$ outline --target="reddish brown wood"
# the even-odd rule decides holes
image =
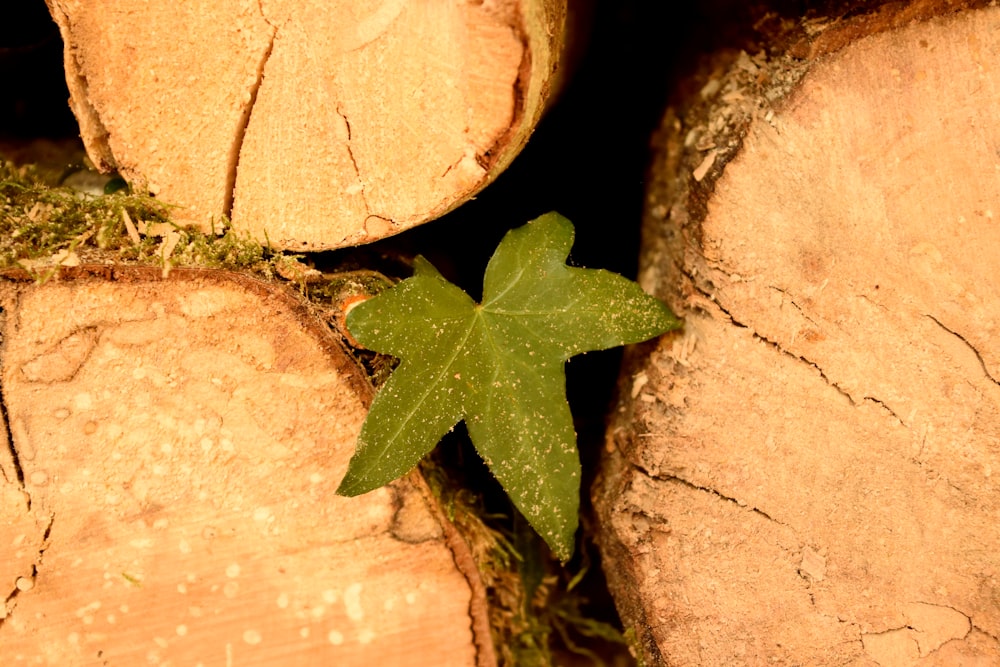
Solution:
[[[646,218],[642,280],[685,316],[685,330],[632,357],[595,496],[606,568],[627,625],[636,629],[648,664],[897,665],[1000,665],[1000,590],[997,471],[1000,467],[1000,361],[995,344],[1000,318],[1000,207],[1000,127],[995,110],[1000,102],[1000,9],[990,7],[953,11],[920,21],[852,18],[842,41],[836,19],[808,23],[812,38],[843,45],[811,61],[742,53],[714,73],[689,111],[674,110],[664,123]]]

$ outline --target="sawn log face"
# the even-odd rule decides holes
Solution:
[[[175,221],[212,230],[227,216],[236,229],[276,248],[299,250],[320,250],[371,242],[440,216],[474,196],[515,159],[558,90],[565,71],[570,14],[565,0],[458,2],[390,0],[377,2],[224,0],[194,4],[137,3],[126,0],[46,0],[65,42],[65,68],[71,99],[89,155],[102,170],[118,170],[137,191],[147,190],[172,205]]]
[[[282,288],[217,272],[175,271],[168,280],[124,270],[115,281],[98,278],[3,284],[2,391],[11,444],[3,449],[0,489],[0,571],[5,605],[0,627],[0,651],[5,665],[175,664],[264,665],[477,664],[470,614],[472,591],[445,542],[444,526],[420,492],[406,480],[353,500],[335,495],[365,413],[366,401],[358,372],[303,304]]]
[[[995,476],[1000,468],[1000,364],[996,343],[1000,319],[1000,126],[995,111],[1000,103],[1000,10],[986,7],[850,39],[844,48],[811,62],[780,102],[768,101],[759,89],[730,87],[727,74],[702,92],[732,112],[700,122],[691,114],[667,118],[646,219],[642,280],[685,315],[684,333],[665,338],[653,350],[633,351],[595,497],[608,573],[626,623],[637,628],[647,659],[660,664],[1000,665],[1000,497]],[[732,66],[759,83],[773,79],[776,64],[743,54]],[[746,113],[734,150],[711,130]]]

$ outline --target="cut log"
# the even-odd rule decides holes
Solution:
[[[630,354],[598,481],[593,490],[605,567],[625,624],[636,630],[648,665],[1000,665],[1000,492],[995,475],[1000,468],[1000,151],[1000,8],[900,2],[849,20],[814,20],[781,40],[799,57],[739,54],[701,83],[699,100],[668,112],[660,136],[645,219],[641,281],[685,316],[685,331]]]
[[[102,169],[117,170],[130,182],[177,206],[176,219],[207,229],[229,215],[234,226],[277,248],[305,250],[325,249],[370,242],[440,216],[474,195],[510,163],[521,149],[557,89],[564,64],[568,10],[566,0],[530,0],[470,2],[389,1],[364,3],[230,0],[192,5],[111,0],[46,0],[67,45],[65,63],[71,99],[91,159]]]
[[[0,575],[5,603],[0,620],[0,652],[4,665],[202,664],[207,665],[494,665],[482,597],[473,566],[463,569],[453,529],[440,515],[417,475],[355,499],[336,496],[370,397],[363,377],[305,304],[284,289],[219,271],[175,270],[167,281],[137,269],[104,269],[41,285],[6,281],[2,286],[3,320],[2,392],[10,442],[0,450]]]

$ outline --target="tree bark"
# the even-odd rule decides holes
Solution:
[[[84,267],[43,285],[14,281],[2,282],[2,403],[9,439],[0,452],[0,580],[6,588],[0,621],[0,651],[4,665],[202,664],[207,665],[494,665],[483,594],[474,565],[417,474],[356,499],[336,496],[370,397],[370,389],[358,369],[306,304],[286,289],[223,272],[175,269],[165,281],[157,271]]]
[[[565,62],[569,13],[566,0],[487,0],[483,2],[441,2],[393,0],[372,3],[235,0],[191,3],[140,3],[122,0],[46,0],[67,44],[65,62],[73,109],[90,156],[101,169],[119,171],[130,182],[177,206],[176,219],[207,229],[229,215],[234,227],[282,249],[319,250],[371,242],[439,216],[467,200],[494,178],[515,158],[558,88]]]
[[[1000,467],[1000,359],[995,343],[1000,323],[1000,120],[1000,9],[952,3],[903,3],[855,13],[849,20],[815,16],[771,40],[772,49],[732,54],[701,82],[698,98],[669,110],[659,135],[645,219],[641,281],[686,317],[684,331],[630,352],[594,498],[607,573],[624,621],[637,632],[647,664],[898,665],[1000,665],[1000,590],[997,471]]]

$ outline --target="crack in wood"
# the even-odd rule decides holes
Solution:
[[[817,363],[803,356],[786,349],[779,343],[764,336],[748,325],[736,319],[733,314],[722,305],[714,296],[695,284],[692,279],[692,284],[695,290],[712,303],[729,319],[731,323],[739,328],[747,329],[755,339],[762,341],[780,353],[810,366],[816,370],[825,383],[834,389],[848,400],[852,406],[857,406],[858,402],[845,390],[830,378]]]
[[[968,637],[974,627],[971,615],[951,605],[938,603],[920,602],[922,604],[929,606],[939,607],[949,609],[966,618],[969,623],[969,627],[966,633],[961,639]]]
[[[2,629],[6,621],[12,614],[17,605],[17,598],[23,592],[29,591],[34,588],[38,575],[39,569],[43,563],[44,554],[49,545],[49,539],[54,522],[54,514],[50,514],[48,523],[43,533],[42,538],[35,561],[32,566],[30,578],[18,577],[12,591],[3,599],[3,608],[0,612],[0,629]],[[27,579],[26,583],[21,581]]]
[[[863,396],[860,402],[855,400],[852,395],[830,379],[817,363],[801,355],[792,352],[784,348],[776,341],[771,340],[754,330],[749,326],[739,321],[711,294],[696,285],[695,289],[723,312],[736,327],[749,329],[755,338],[764,342],[786,355],[803,362],[816,369],[825,382],[849,400],[852,406],[857,406],[864,402],[870,402],[879,406],[889,415],[903,427],[909,428],[908,424],[901,419],[897,413],[879,398],[872,396]],[[777,286],[769,285],[768,288],[778,292],[788,298],[789,303],[798,310],[807,321],[818,327],[818,323],[814,320],[798,305],[787,291]]]
[[[975,624],[970,617],[970,628],[969,635],[973,631],[977,631],[985,635],[990,638],[994,641],[1000,644],[1000,635],[990,631],[983,627]]]
[[[755,506],[723,493],[711,487],[702,486],[671,473],[657,474],[653,473],[641,464],[624,457],[628,465],[647,478],[660,481],[676,483],[691,489],[710,494],[725,501],[735,504],[742,509],[758,515],[775,524],[789,529],[796,532],[793,527],[775,518],[768,513]]]
[[[755,506],[749,504],[734,497],[728,496],[713,488],[702,486],[694,483],[672,474],[668,474],[651,478],[678,483],[692,489],[710,494],[723,500],[732,503],[745,510],[763,517],[763,518],[780,526],[794,530],[791,526],[775,518],[768,513]]]
[[[829,377],[817,363],[803,356],[785,349],[781,344],[766,337],[758,332],[748,325],[736,319],[731,312],[718,301],[716,297],[695,284],[692,279],[693,288],[708,301],[715,305],[730,321],[734,325],[740,328],[748,329],[755,338],[767,344],[782,353],[806,364],[817,370],[820,376],[826,383],[848,399],[851,405],[856,407],[864,402],[870,402],[879,406],[898,423],[905,428],[909,428],[908,424],[900,418],[898,414],[883,401],[875,396],[863,396],[860,402],[855,400],[853,396],[833,381]],[[784,289],[770,285],[769,288],[789,297],[789,302],[800,311],[805,319],[817,325],[790,296]],[[985,364],[977,352],[980,362],[986,371]]]
[[[15,478],[14,480],[8,479],[8,474],[6,469],[0,468],[0,472],[8,483],[15,482],[23,492],[25,489],[25,478],[22,464],[8,426],[9,422],[8,412],[6,407],[6,403],[3,397],[3,389],[0,385],[0,419],[3,423],[3,427],[5,431],[7,446]],[[30,495],[28,501],[28,510],[30,510]]]
[[[909,429],[909,425],[904,422],[897,414],[894,410],[892,410],[884,401],[872,396],[864,396],[861,400],[873,403],[879,406],[897,421],[902,426]]]
[[[810,317],[799,304],[797,304],[791,294],[786,290],[773,285],[768,285],[767,288],[778,292],[788,299],[788,301],[802,316],[806,320],[816,327],[820,329],[820,324]]]
[[[918,601],[904,604],[903,615],[905,620],[902,624],[873,631],[862,633],[862,637],[877,637],[891,635],[904,631],[910,631],[902,640],[913,645],[921,659],[936,653],[950,641],[966,641],[974,630],[980,630],[974,624],[970,615],[951,605],[946,604]],[[942,627],[940,618],[929,617],[922,610],[926,608],[948,610],[965,620],[964,629],[960,634],[954,633],[953,624],[949,622],[947,627]]]
[[[249,99],[245,105],[230,154],[225,187],[225,197],[223,207],[224,215],[231,220],[234,203],[237,173],[243,146],[259,91],[263,81],[265,69],[273,51],[275,41],[277,34],[277,28],[266,17],[262,4],[258,1],[258,9],[263,20],[271,29],[270,39],[258,65],[256,81],[251,85],[249,92]]]
[[[995,384],[1000,385],[1000,383],[990,372],[983,357],[976,347],[975,347],[963,336],[956,331],[949,328],[934,316],[926,313],[924,316],[932,320],[935,324],[948,333],[959,339],[963,343],[973,352],[981,367],[987,379]]]
[[[360,189],[359,193],[365,209],[366,219],[370,217],[376,217],[385,220],[382,216],[378,216],[372,213],[367,197],[366,189],[363,182],[361,172],[352,147],[352,132],[351,123],[339,105],[335,109],[336,114],[342,119],[345,124],[347,132],[347,138],[345,144],[346,151],[354,169],[357,178],[358,186]]]
[[[32,510],[32,497],[26,485],[24,468],[11,431],[9,427],[10,421],[4,384],[0,380],[0,427],[2,427],[16,480],[10,480],[6,470],[0,468],[6,483],[15,482],[25,499],[25,512],[30,514]],[[50,514],[35,561],[32,565],[30,578],[18,576],[10,593],[4,597],[0,614],[0,629],[17,605],[16,599],[22,592],[33,589],[46,550],[49,544],[49,539],[54,522],[54,514]],[[0,351],[5,347],[6,321],[6,309],[0,308]],[[0,356],[0,369],[3,365],[2,354]]]
[[[48,348],[20,366],[20,375],[29,382],[47,384],[69,382],[74,380],[81,369],[86,364],[98,341],[100,330],[97,326],[88,326],[73,330]]]
[[[6,398],[6,393],[2,381],[0,381],[0,425],[3,429],[6,442],[17,484],[27,497],[27,508],[30,512],[31,504],[30,496],[26,494],[24,471],[13,438],[10,428],[10,421]],[[6,310],[0,307],[0,351],[5,347],[6,319]],[[7,471],[0,466],[0,471],[7,482],[12,482],[7,476]]]

